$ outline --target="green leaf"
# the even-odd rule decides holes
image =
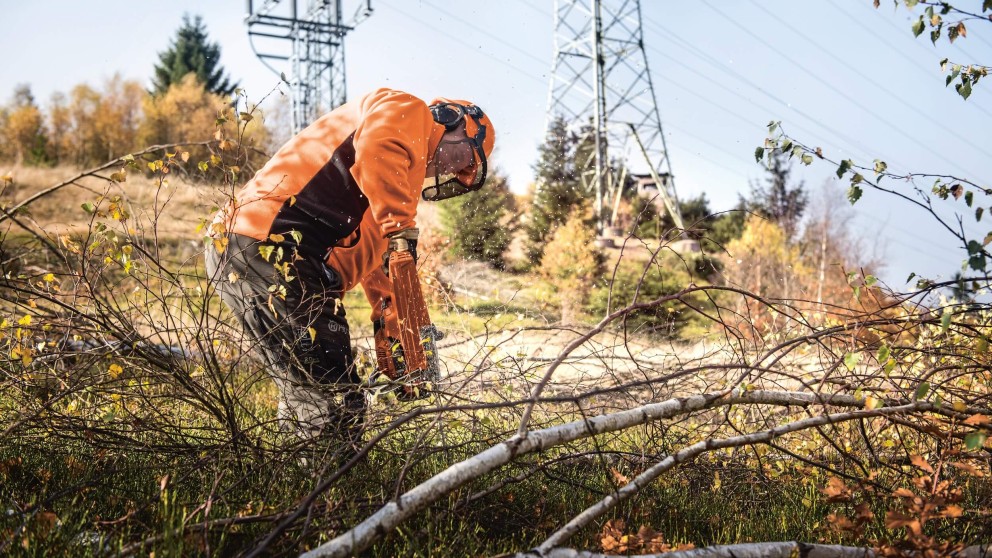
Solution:
[[[780,123],[780,121],[770,121],[768,125],[768,134],[770,135],[774,134],[775,130],[776,130]]]
[[[876,159],[874,162],[874,170],[877,175],[885,172],[887,168],[887,164],[883,161]]]
[[[266,261],[270,261],[271,256],[274,250],[274,246],[268,245],[262,245],[258,247],[259,252]]]
[[[983,248],[983,245],[975,240],[972,240],[967,243],[967,250],[970,255],[978,254],[982,252]]]
[[[971,82],[966,78],[962,77],[962,82],[958,85],[956,87],[957,92],[966,100],[968,99],[972,91]]]
[[[208,170],[209,166],[207,162],[205,161],[201,161],[197,164],[197,168],[202,172],[206,172]]]
[[[920,400],[924,399],[929,391],[930,387],[929,382],[922,382],[918,387],[915,393],[914,400]]]
[[[963,439],[968,450],[975,450],[983,447],[987,439],[988,435],[983,431],[975,431],[968,434]]]
[[[868,274],[865,278],[865,282],[864,280],[865,285],[870,287],[877,283],[878,279],[873,275]]]
[[[919,0],[905,0],[905,4],[911,11],[917,5]]]
[[[787,152],[792,150],[793,145],[792,140],[788,139],[786,139],[782,144],[779,149],[783,152]]]
[[[916,278],[916,274],[915,272],[911,272],[907,278],[906,283],[909,283],[915,276]]]
[[[891,350],[889,346],[884,343],[878,350],[876,357],[878,362],[883,363],[887,362],[891,354]]]
[[[90,202],[84,202],[81,206],[84,211],[89,214],[93,214],[95,210],[95,206]]]
[[[852,162],[848,159],[846,159],[841,161],[837,170],[836,174],[838,178],[842,178],[845,173],[851,168]]]
[[[857,184],[864,181],[864,177],[859,173],[855,173],[853,177],[851,179],[851,183],[853,184]]]
[[[885,363],[883,370],[886,375],[890,374],[897,364],[895,359],[889,358]]]
[[[860,198],[863,193],[863,189],[856,185],[851,185],[847,192],[847,197],[852,205],[856,203]]]
[[[763,147],[758,146],[755,150],[754,154],[756,162],[760,163],[763,157],[764,153],[764,147]]]
[[[857,365],[860,359],[860,353],[847,353],[844,357],[844,364],[849,371],[853,371]]]
[[[984,254],[975,254],[969,258],[968,263],[970,268],[979,271],[985,271],[987,265],[986,258]]]
[[[915,37],[918,37],[923,31],[925,27],[923,16],[921,15],[916,21],[912,23],[911,29]]]
[[[965,198],[966,204],[968,207],[972,207],[973,201],[973,192],[971,191],[967,191],[964,196]]]
[[[812,157],[809,153],[804,153],[801,158],[801,162],[805,165],[809,166],[812,162]]]
[[[982,207],[978,207],[975,212],[975,216],[976,222],[980,221],[982,217],[984,212],[984,208]]]
[[[941,322],[941,333],[947,333],[951,322],[951,317],[952,317],[950,312],[946,312],[942,315]]]

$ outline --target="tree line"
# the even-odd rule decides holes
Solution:
[[[77,85],[66,93],[56,91],[46,103],[37,100],[28,84],[16,85],[8,102],[0,106],[0,160],[18,165],[41,166],[69,165],[84,167],[94,166],[151,145],[208,138],[215,128],[216,122],[232,104],[231,96],[236,87],[220,64],[220,46],[210,41],[201,18],[186,15],[171,44],[159,55],[150,89],[146,90],[138,81],[123,78],[117,73],[97,87],[85,83]],[[266,136],[255,127],[256,141]]]

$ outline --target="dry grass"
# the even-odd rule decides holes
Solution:
[[[90,228],[90,216],[80,206],[86,202],[94,203],[119,196],[134,220],[131,226],[148,234],[153,233],[161,240],[198,239],[197,227],[204,219],[208,219],[224,198],[222,187],[202,183],[175,173],[168,174],[161,182],[158,177],[147,177],[133,170],[128,173],[126,181],[119,184],[92,177],[81,178],[31,203],[27,211],[30,218],[38,228],[51,232],[79,232]],[[2,192],[0,199],[8,206],[18,203],[37,193],[78,176],[83,171],[69,167],[41,168],[29,167],[0,168],[0,175],[10,175],[13,181]]]

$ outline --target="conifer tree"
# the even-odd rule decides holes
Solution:
[[[512,240],[509,219],[513,206],[513,197],[509,191],[506,177],[496,169],[487,179],[485,185],[477,191],[445,201],[440,207],[440,215],[443,226],[450,239],[452,252],[462,258],[486,262],[498,269],[503,269],[505,265],[503,255]]]
[[[773,150],[766,171],[768,175],[765,180],[765,186],[755,183],[751,184],[751,194],[747,204],[748,210],[753,211],[766,218],[770,219],[781,227],[789,240],[793,240],[797,233],[802,216],[808,203],[808,195],[804,188],[804,180],[794,185],[790,183],[792,164],[790,160],[790,153],[779,150]]]
[[[566,121],[558,116],[551,124],[545,142],[539,149],[539,160],[535,166],[537,186],[526,230],[527,234],[527,250],[529,259],[533,264],[541,260],[545,244],[556,228],[566,222],[573,210],[584,208],[589,204],[589,198],[582,189],[580,171],[576,163],[576,148],[579,141],[567,131]]]
[[[183,18],[183,25],[177,30],[175,38],[167,50],[159,54],[159,62],[154,69],[153,86],[152,93],[159,95],[167,91],[170,85],[181,82],[182,78],[189,73],[194,73],[208,92],[226,96],[232,94],[238,83],[231,83],[229,76],[224,76],[224,69],[219,65],[221,50],[219,44],[209,42],[206,29],[201,16],[197,16],[192,21],[187,13]]]

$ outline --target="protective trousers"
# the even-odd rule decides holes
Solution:
[[[260,241],[246,236],[231,233],[225,250],[220,255],[213,246],[207,249],[206,258],[208,276],[225,304],[231,309],[267,363],[269,374],[279,390],[278,416],[282,428],[295,430],[303,439],[326,435],[354,443],[360,434],[364,410],[364,396],[357,390],[360,379],[355,368],[343,301],[341,277],[319,257],[297,254],[293,246]]]

